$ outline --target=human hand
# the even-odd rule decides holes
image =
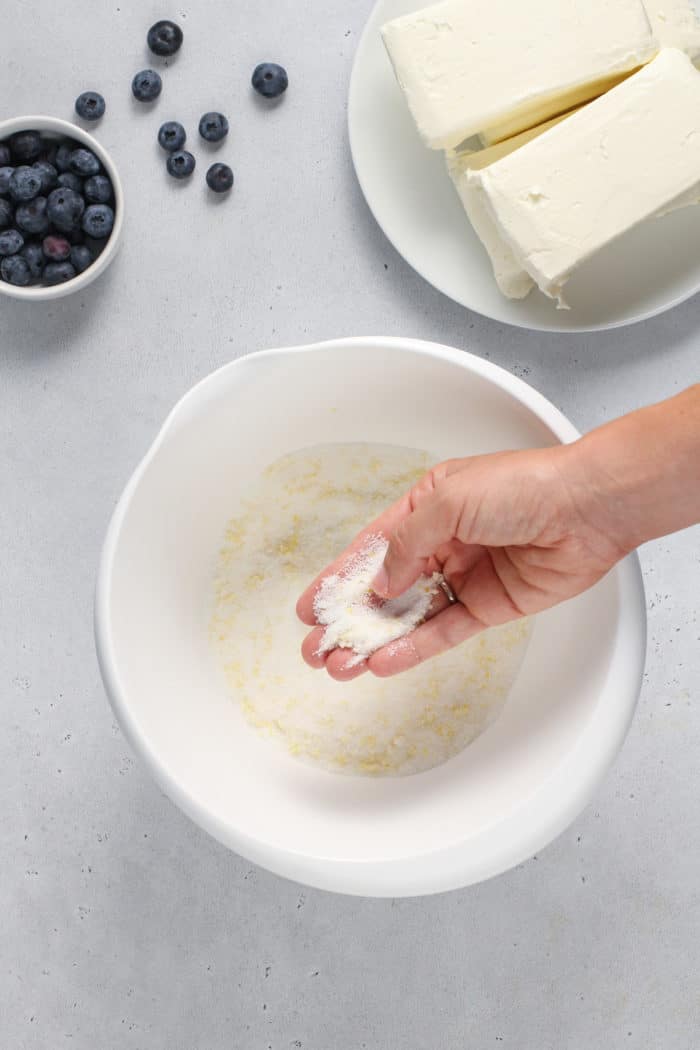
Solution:
[[[381,677],[400,673],[462,642],[486,628],[541,611],[578,594],[602,578],[629,549],[597,485],[591,483],[575,445],[554,448],[502,453],[446,462],[429,471],[414,488],[365,529],[336,561],[324,570],[299,599],[296,613],[312,629],[301,647],[304,660],[315,669],[325,667],[333,679],[350,680],[368,670]],[[345,649],[317,655],[324,628],[315,625],[313,598],[324,576],[341,570],[348,557],[379,533],[390,541],[383,568],[372,587],[380,598],[397,597],[424,574],[441,571],[458,601],[452,605],[442,593],[433,601],[428,618],[399,645],[384,646],[356,667],[345,667],[351,654]]]

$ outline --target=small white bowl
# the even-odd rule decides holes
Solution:
[[[87,269],[72,279],[61,284],[49,286],[35,285],[18,287],[0,279],[0,294],[17,299],[36,301],[58,299],[83,289],[104,272],[116,254],[122,230],[124,210],[124,196],[118,172],[109,154],[101,144],[83,129],[67,121],[49,116],[30,115],[17,117],[0,122],[0,143],[18,131],[35,130],[49,137],[64,137],[74,140],[94,152],[100,161],[112,184],[115,202],[114,206],[115,218],[113,228],[100,255]]]
[[[574,819],[595,792],[625,737],[639,695],[645,650],[645,601],[637,557],[629,557],[591,591],[538,617],[520,674],[500,718],[473,745],[444,765],[413,777],[374,779],[335,775],[301,763],[253,731],[230,693],[209,638],[214,572],[226,523],[263,468],[282,454],[322,442],[377,442],[430,450],[438,458],[571,441],[578,433],[556,408],[520,379],[475,356],[446,347],[404,339],[356,338],[307,347],[254,354],[222,368],[197,385],[177,404],[125,490],[112,519],[101,559],[96,600],[96,640],[104,683],[123,731],[163,789],[190,817],[233,850],[279,874],[324,889],[374,896],[423,895],[476,883],[516,865],[546,845]]]

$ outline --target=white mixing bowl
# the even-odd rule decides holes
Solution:
[[[96,606],[97,647],[105,684],[120,725],[163,789],[195,821],[236,852],[281,875],[328,890],[376,896],[419,895],[464,886],[503,872],[545,846],[574,819],[592,796],[624,739],[639,693],[645,649],[645,603],[637,558],[631,556],[588,594],[538,617],[522,669],[501,718],[464,752],[442,766],[416,776],[397,779],[354,778],[331,774],[300,763],[251,729],[228,690],[208,637],[215,567],[225,525],[261,468],[285,453],[318,443],[368,441],[426,449],[440,458],[573,440],[577,431],[549,402],[519,379],[481,359],[450,348],[403,339],[356,338],[314,346],[253,354],[221,369],[194,387],[176,406],[122,496],[109,529],[100,566]]]

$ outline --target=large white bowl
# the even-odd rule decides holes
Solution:
[[[101,252],[90,266],[70,280],[56,285],[42,285],[16,286],[0,279],[0,294],[12,298],[33,301],[58,299],[82,290],[105,271],[114,258],[120,242],[124,216],[124,195],[118,171],[110,155],[100,142],[82,128],[65,120],[43,115],[28,115],[0,121],[0,143],[18,131],[35,130],[52,139],[68,138],[91,150],[98,158],[111,182],[114,195],[114,226]]]
[[[525,383],[490,363],[454,349],[403,339],[360,338],[251,355],[219,370],[193,388],[177,405],[123,493],[110,525],[100,566],[96,604],[97,648],[106,688],[121,726],[163,789],[191,818],[232,849],[278,874],[333,891],[380,896],[427,894],[467,885],[507,870],[547,844],[570,823],[590,799],[623,741],[638,698],[645,650],[645,608],[638,560],[631,556],[592,591],[538,618],[524,664],[501,718],[467,750],[440,768],[404,779],[351,778],[324,772],[300,763],[252,731],[229,692],[208,639],[213,574],[225,524],[260,469],[282,454],[320,442],[383,442],[428,449],[439,458],[574,440],[578,434],[560,412]]]

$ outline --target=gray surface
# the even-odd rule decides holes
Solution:
[[[126,747],[105,701],[93,652],[91,609],[94,574],[103,533],[118,493],[174,400],[210,369],[250,350],[348,334],[401,334],[434,339],[479,352],[532,382],[583,429],[698,379],[698,300],[652,323],[604,336],[544,337],[498,327],[456,307],[431,290],[398,259],[370,218],[353,178],[345,136],[344,107],[351,57],[369,4],[214,2],[173,10],[185,26],[186,44],[152,113],[129,100],[130,75],[147,63],[141,40],[161,5],[102,6],[98,24],[87,0],[58,5],[16,3],[3,27],[0,117],[35,111],[70,117],[72,99],[87,86],[103,90],[110,107],[98,134],[122,170],[129,209],[122,253],[107,276],[80,298],[34,307],[0,300],[0,699],[0,792],[0,1047],[10,1050],[145,1048],[149,1050],[281,1050],[458,1050],[499,1046],[523,1050],[575,1050],[668,1047],[685,1050],[698,1046],[700,716],[698,712],[698,530],[650,546],[642,553],[649,599],[650,657],[639,713],[623,753],[592,807],[540,857],[481,887],[432,899],[399,902],[344,899],[299,888],[256,869],[211,841],[164,799]],[[230,201],[207,202],[202,181],[205,151],[197,146],[200,167],[191,186],[168,184],[153,141],[160,119],[178,117],[192,130],[201,110],[221,106],[233,128],[221,155],[232,160],[239,181]],[[247,92],[248,73],[261,57],[286,63],[293,83],[283,106],[264,113]]]

